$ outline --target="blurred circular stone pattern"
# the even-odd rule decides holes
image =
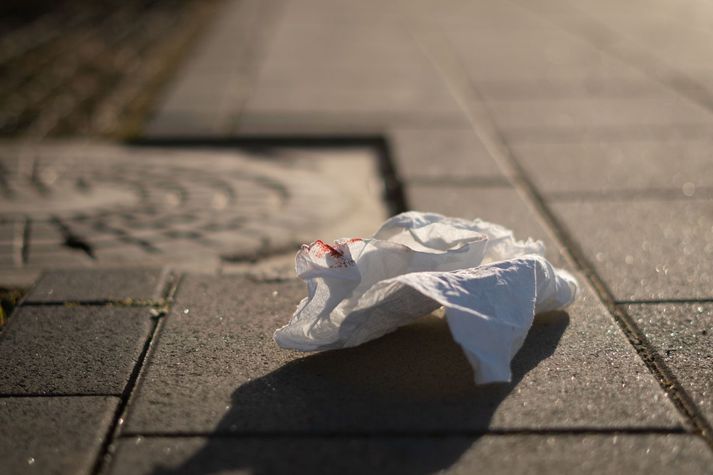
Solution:
[[[46,145],[11,145],[0,147],[0,261],[5,269],[0,281],[12,282],[12,274],[34,273],[43,268],[110,265],[167,265],[194,270],[215,271],[228,263],[253,262],[272,254],[295,251],[300,242],[371,233],[386,216],[375,153],[367,147],[330,148],[326,147],[192,148],[133,146],[59,142]]]

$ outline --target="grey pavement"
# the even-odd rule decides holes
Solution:
[[[4,282],[34,284],[0,333],[0,428],[0,458],[9,473],[154,474],[257,473],[713,473],[713,181],[713,67],[709,66],[713,7],[697,0],[575,3],[564,0],[463,1],[225,0],[215,21],[162,92],[141,135],[143,146],[70,141],[38,144],[5,143],[0,148],[0,218],[0,277]],[[298,241],[370,233],[387,214],[405,208],[494,221],[513,229],[517,237],[542,239],[552,262],[573,271],[583,285],[581,295],[567,311],[540,315],[513,363],[513,383],[474,387],[470,367],[441,320],[431,316],[358,348],[309,355],[280,349],[272,342],[272,331],[286,322],[305,291],[289,269]]]

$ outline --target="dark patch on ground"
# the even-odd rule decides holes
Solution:
[[[58,1],[34,0],[10,0],[0,5],[0,137],[26,137],[36,139],[48,136],[91,135],[117,136],[129,134],[149,111],[153,98],[183,56],[192,40],[207,22],[221,0],[62,0]]]
[[[0,331],[2,331],[3,326],[7,323],[7,319],[25,294],[25,289],[9,288],[4,288],[0,287]]]

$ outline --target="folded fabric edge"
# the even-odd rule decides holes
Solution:
[[[547,260],[539,256],[532,255],[454,272],[422,272],[405,274],[377,283],[382,287],[389,286],[394,289],[392,295],[402,290],[393,285],[397,283],[416,291],[445,307],[447,320],[454,340],[461,346],[473,369],[476,384],[511,381],[510,362],[522,345],[534,319],[536,310],[545,311],[567,307],[574,299],[577,288],[576,281],[572,275],[565,271],[553,268]],[[369,308],[363,308],[359,313],[364,316],[362,321],[352,325],[349,334],[340,334],[341,340],[322,345],[302,339],[296,341],[289,338],[289,324],[277,330],[274,337],[279,346],[300,351],[319,351],[354,346],[382,336],[418,319],[423,315],[401,319],[390,328],[381,328],[378,334],[349,344],[349,336],[369,321]],[[450,296],[469,297],[467,304],[448,297],[448,283],[455,278],[460,286],[460,294],[451,292]],[[510,307],[516,307],[515,311],[507,312],[508,308],[500,306],[501,302],[508,302]],[[424,281],[430,281],[430,285],[425,285]]]

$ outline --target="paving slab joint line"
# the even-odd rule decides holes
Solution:
[[[59,306],[71,307],[88,306],[104,306],[127,307],[142,307],[163,308],[169,301],[163,298],[158,300],[148,299],[139,299],[127,298],[118,300],[107,299],[87,300],[78,301],[68,300],[47,301],[37,302],[30,302],[22,303],[18,306],[26,307]]]
[[[175,283],[178,277],[172,269],[168,268],[164,268],[161,279],[162,287],[160,291],[158,300],[153,298],[145,299],[134,298],[112,299],[74,300],[57,300],[26,302],[26,299],[30,297],[39,279],[35,283],[25,294],[17,307],[40,307],[45,306],[54,307],[61,306],[68,307],[91,306],[108,306],[134,308],[147,307],[151,309],[152,316],[156,316],[165,310],[170,303],[173,296],[171,292],[175,289]]]
[[[414,39],[439,73],[471,124],[474,132],[515,188],[528,202],[561,246],[565,258],[581,272],[591,284],[600,300],[608,310],[662,388],[689,425],[694,433],[702,437],[708,446],[713,450],[713,429],[700,412],[690,396],[686,392],[627,312],[618,306],[610,290],[596,273],[592,265],[574,239],[567,232],[552,212],[524,169],[511,152],[505,139],[495,125],[492,112],[488,108],[477,89],[468,78],[462,62],[447,41],[429,31],[427,36],[417,30],[413,34]]]
[[[162,325],[164,318],[168,313],[178,288],[183,279],[183,275],[170,274],[173,275],[167,282],[163,292],[166,304],[152,316],[152,325],[141,352],[133,369],[129,379],[121,395],[120,400],[109,428],[103,441],[101,448],[91,472],[92,475],[98,475],[102,473],[114,450],[114,441],[119,437],[123,421],[127,411],[131,397],[134,391],[145,362]]]
[[[23,265],[27,264],[29,260],[30,243],[31,233],[31,221],[29,217],[24,217],[22,224],[21,244],[20,253],[20,260]]]
[[[593,18],[574,6],[578,18],[586,18],[590,33],[586,33],[586,29],[570,27],[550,18],[531,6],[524,6],[529,2],[511,1],[509,3],[540,18],[547,23],[563,31],[586,41],[596,49],[638,70],[666,87],[680,96],[707,109],[709,112],[713,112],[713,97],[706,87],[695,79],[665,61],[659,60],[648,52],[637,46],[633,47],[627,44],[626,37],[622,43],[622,36],[600,21]],[[603,45],[596,37],[612,38],[616,40]],[[617,52],[617,46],[611,47],[612,43],[620,46]]]
[[[509,150],[506,142],[500,133],[494,132],[498,135],[494,138],[502,145],[504,159],[508,161],[517,173],[516,187],[518,185],[530,200],[563,247],[564,254],[577,269],[583,273],[593,287],[600,300],[606,307],[664,391],[692,427],[694,433],[702,437],[713,451],[713,430],[688,394],[631,317],[617,302],[612,292],[599,275],[577,242],[566,230],[556,217],[527,175],[524,169]],[[490,115],[487,119],[492,120]]]
[[[639,428],[585,428],[519,429],[454,430],[412,431],[405,430],[367,431],[249,431],[230,433],[218,433],[203,431],[160,432],[129,432],[123,433],[117,438],[124,439],[139,437],[146,439],[151,438],[170,438],[177,439],[188,438],[241,439],[260,438],[265,439],[298,438],[342,438],[346,439],[357,438],[369,438],[380,437],[384,438],[415,437],[425,438],[438,437],[478,437],[486,435],[506,436],[539,435],[545,436],[564,435],[648,435],[688,434],[684,428],[657,427]]]
[[[13,398],[48,398],[71,397],[86,397],[90,398],[101,397],[120,397],[121,393],[65,393],[53,392],[51,393],[6,393],[0,394],[0,399]]]
[[[500,145],[499,149],[502,154],[502,159],[506,160],[515,174],[514,184],[525,194],[562,246],[565,257],[588,279],[602,303],[603,303],[662,388],[690,425],[694,433],[702,437],[709,447],[713,450],[713,429],[700,412],[694,402],[631,317],[617,302],[613,294],[600,276],[596,273],[595,268],[576,241],[558,220],[521,165],[510,151],[506,141],[499,131],[493,127],[494,140]],[[479,119],[492,122],[492,115],[486,106],[487,117]]]

